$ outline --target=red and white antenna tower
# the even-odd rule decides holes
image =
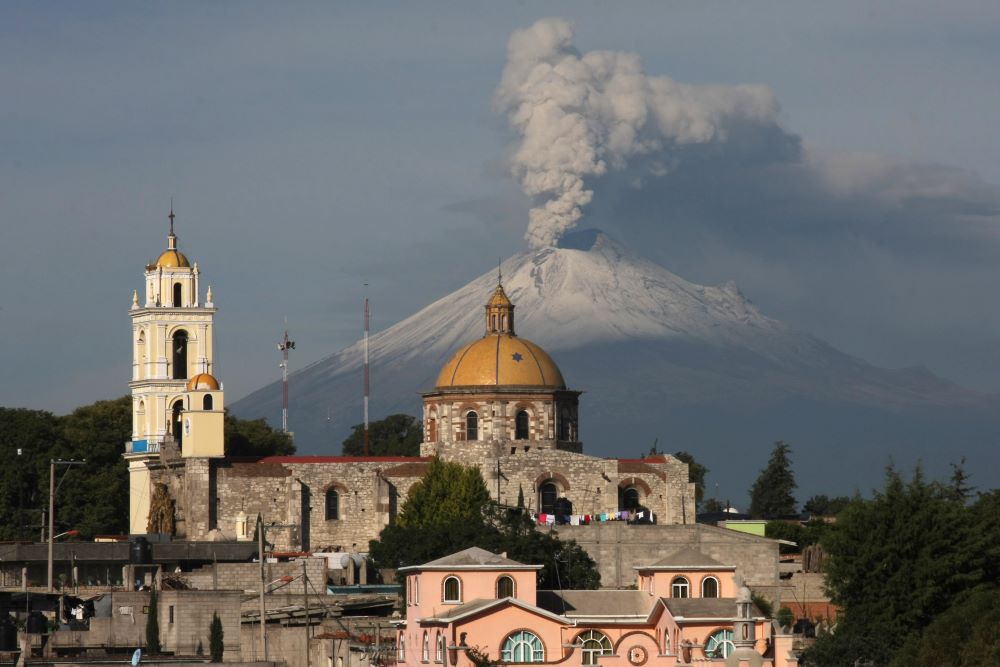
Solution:
[[[288,405],[289,401],[288,378],[288,356],[289,350],[295,349],[295,342],[289,340],[287,328],[284,332],[282,341],[278,345],[278,350],[282,352],[282,362],[279,364],[282,369],[282,388],[283,392],[282,425],[282,431],[288,434]]]
[[[365,296],[364,303],[364,349],[363,372],[363,400],[364,422],[364,447],[363,451],[365,457],[369,456],[369,393],[370,389],[369,378],[369,301],[367,296]],[[367,282],[365,286],[367,289]]]

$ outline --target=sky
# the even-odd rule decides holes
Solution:
[[[631,110],[572,104],[599,159],[573,175],[586,193],[570,226],[598,227],[684,278],[710,285],[732,280],[762,311],[879,366],[921,366],[973,389],[1000,393],[1000,327],[995,286],[1000,284],[1000,135],[995,128],[1000,99],[1000,5],[994,2],[686,3],[537,2],[533,3],[125,3],[4,3],[0,10],[0,325],[8,343],[1,350],[0,404],[66,412],[79,405],[127,393],[131,356],[128,308],[145,268],[165,247],[172,197],[180,248],[198,265],[218,304],[216,369],[231,402],[280,376],[277,343],[285,326],[297,344],[289,365],[293,371],[360,338],[363,297],[371,297],[373,329],[385,328],[528,246],[528,219],[555,195],[530,179],[539,139],[516,115],[549,91],[519,86],[530,75],[517,67],[551,53],[594,67],[582,75],[615,82],[616,72],[672,84],[666,101],[654,95],[643,102],[653,112],[687,99],[716,124],[710,137],[639,124],[637,137],[654,140],[618,151],[607,133]],[[558,37],[544,54],[511,38],[548,17]],[[639,68],[604,71],[605,61]]]

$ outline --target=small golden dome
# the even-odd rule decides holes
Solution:
[[[168,249],[161,254],[155,263],[155,266],[167,268],[174,267],[191,267],[188,258],[182,253],[175,249]]]
[[[208,373],[201,373],[192,377],[188,382],[186,388],[187,391],[200,391],[219,390],[220,386],[216,378],[212,375]]]
[[[502,286],[498,284],[492,296],[488,302],[487,307],[498,306],[511,306],[512,303],[506,294]]]
[[[520,386],[559,389],[565,389],[565,382],[559,368],[547,353],[534,343],[510,334],[492,333],[463,347],[455,353],[442,369],[437,380],[437,389],[477,386]]]

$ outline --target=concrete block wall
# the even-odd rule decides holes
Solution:
[[[248,591],[260,591],[260,563],[217,563],[212,565],[207,565],[191,572],[182,575],[192,588],[202,591],[217,589]],[[302,574],[302,560],[285,562],[265,563],[265,580],[270,583],[287,576],[298,577]],[[326,563],[325,558],[306,558],[306,572],[310,583],[317,591],[324,592],[327,578]],[[274,592],[291,592],[297,594],[302,593],[302,583],[300,579],[290,584],[284,585],[280,583],[273,584],[268,590]]]
[[[623,588],[636,583],[635,566],[653,564],[683,548],[695,548],[725,565],[734,565],[750,587],[771,599],[777,599],[779,587],[778,564],[778,543],[772,540],[701,524],[677,525],[629,525],[620,521],[586,526],[559,526],[556,531],[561,539],[574,539],[598,563],[603,588]]]
[[[210,655],[210,627],[214,613],[218,615],[223,625],[224,661],[240,659],[240,631],[241,623],[240,614],[242,590],[212,590],[186,591],[161,591],[158,595],[158,612],[161,642],[163,649],[181,655]]]

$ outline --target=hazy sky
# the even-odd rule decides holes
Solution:
[[[1000,6],[996,2],[618,3],[573,1],[561,3],[4,3],[0,9],[0,320],[4,337],[0,404],[57,410],[127,393],[131,352],[128,308],[133,288],[141,288],[143,267],[165,247],[169,201],[173,196],[181,249],[200,266],[218,304],[217,369],[231,402],[279,375],[277,343],[286,319],[296,346],[293,371],[359,338],[364,283],[373,302],[373,327],[382,329],[495,265],[497,258],[524,249],[530,202],[508,168],[519,138],[494,100],[512,32],[552,15],[574,23],[570,52],[617,51],[638,54],[643,72],[685,84],[756,84],[774,100],[765,124],[737,133],[720,150],[675,150],[666,166],[633,160],[583,180],[594,193],[578,226],[598,226],[687,279],[710,284],[733,279],[762,310],[881,366],[921,365],[973,388],[1000,392],[1000,320],[995,286],[1000,284],[1000,134],[995,129],[1000,100]]]

